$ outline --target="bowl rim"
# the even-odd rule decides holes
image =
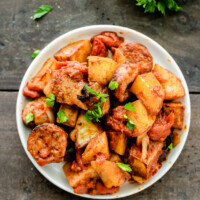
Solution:
[[[172,57],[162,46],[152,39],[144,34],[136,30],[125,27],[113,25],[88,25],[90,26],[86,26],[79,28],[74,29],[63,34],[56,38],[45,46],[41,51],[39,55],[33,60],[27,69],[23,77],[20,85],[16,103],[16,116],[17,128],[21,143],[26,153],[26,154],[38,171],[49,181],[58,187],[74,195],[76,195],[82,197],[94,199],[113,199],[125,197],[138,193],[149,187],[155,183],[167,173],[176,161],[180,155],[187,139],[190,126],[191,116],[191,108],[190,97],[188,88],[187,83],[179,67]],[[36,163],[23,144],[23,140],[22,136],[23,134],[21,129],[22,127],[20,126],[21,114],[18,108],[19,107],[20,107],[22,95],[23,88],[26,82],[26,78],[30,73],[32,68],[34,68],[35,63],[42,58],[43,55],[45,55],[47,50],[49,49],[58,42],[63,39],[79,31],[83,31],[89,29],[95,29],[97,28],[101,28],[105,30],[109,29],[116,28],[122,31],[126,31],[131,33],[134,34],[138,34],[144,37],[148,39],[146,40],[150,40],[153,45],[156,46],[168,55],[172,62],[174,62],[178,71],[182,76],[185,82],[184,88],[185,90],[185,97],[187,97],[188,105],[187,103],[188,110],[188,114],[189,114],[187,122],[187,127],[185,139],[181,142],[181,145],[178,152],[177,151],[175,156],[170,166],[167,166],[163,173],[156,179],[152,182],[139,190],[137,191],[139,192],[129,192],[127,195],[126,193],[122,195],[116,196],[115,194],[111,195],[94,195],[96,196],[82,194],[78,194],[71,191],[66,187],[65,188],[60,184],[52,178],[48,176],[48,174],[43,171],[42,170],[40,166],[36,164]]]

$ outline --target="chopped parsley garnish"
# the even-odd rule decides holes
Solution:
[[[127,121],[126,125],[130,130],[133,130],[136,125],[132,122],[130,118],[129,118],[125,115],[124,114],[124,118],[128,120],[128,123]]]
[[[95,109],[96,110],[87,110],[87,111],[84,115],[85,119],[89,122],[93,121],[94,122],[100,122],[99,118],[103,115],[103,112],[101,107],[101,103],[99,102],[95,104],[94,103]]]
[[[132,111],[136,111],[135,106],[130,102],[128,103],[126,103],[124,107],[126,110]]]
[[[66,152],[71,153],[75,152],[75,149],[72,147],[71,147],[67,149]]]
[[[120,163],[116,163],[118,166],[119,167],[123,170],[128,172],[132,172],[132,170],[129,164]]]
[[[40,52],[40,50],[35,50],[32,55],[31,58],[35,58]]]
[[[65,114],[64,110],[62,110],[58,112],[57,115],[60,123],[63,123],[68,122],[69,119],[68,118]]]
[[[171,151],[173,148],[173,144],[171,142],[170,145],[168,147]]]
[[[97,100],[101,99],[102,102],[106,102],[106,97],[110,96],[107,94],[103,94],[100,92],[99,94],[97,91],[93,90],[87,85],[85,85],[85,87],[87,90],[88,91],[93,94],[97,96]]]
[[[55,103],[55,95],[51,93],[51,94],[48,95],[48,99],[47,97],[45,101],[46,105],[47,105],[51,107],[53,107]]]
[[[28,112],[25,119],[26,119],[26,124],[28,124],[32,121],[34,120],[34,116],[33,113]]]
[[[48,5],[41,5],[35,12],[33,18],[35,20],[40,18],[46,14],[50,11],[51,11],[53,7]]]
[[[114,90],[118,88],[119,84],[115,81],[110,81],[109,86],[107,86],[111,89],[109,90]]]

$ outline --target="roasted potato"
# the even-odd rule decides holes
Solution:
[[[126,133],[121,132],[109,131],[108,133],[109,139],[109,143],[110,149],[114,151],[116,153],[123,156],[125,152],[127,144],[128,139],[126,135],[124,134]]]
[[[169,103],[164,103],[163,106],[164,111],[168,116],[172,111],[174,114],[174,122],[172,127],[178,129],[182,129],[183,127],[184,118],[184,114],[185,106],[180,102],[167,102]]]
[[[178,78],[172,73],[166,69],[163,68],[157,64],[155,64],[153,71],[153,73],[158,80],[160,82],[164,89],[165,93],[165,100],[174,100],[182,97],[185,96],[185,92],[182,84],[180,79]]]
[[[121,49],[116,48],[115,47],[114,52],[113,60],[120,64],[124,63],[124,62],[129,60],[123,55],[122,51],[119,50]]]
[[[49,58],[44,64],[35,77],[30,80],[27,84],[27,86],[30,90],[43,91],[48,82],[51,80],[52,74],[52,70],[55,70],[57,66],[57,61],[53,58]]]
[[[79,184],[83,184],[88,182],[90,179],[94,178],[98,178],[98,174],[97,173],[90,165],[86,167],[88,168],[86,169],[85,169],[79,172],[72,171],[70,168],[70,163],[65,163],[63,167],[63,170],[68,181],[70,186],[74,188],[78,186]]]
[[[91,139],[91,140],[86,147],[86,148],[83,154],[82,155],[82,160],[84,164],[87,164],[91,162],[91,161],[96,159],[97,154],[102,153],[100,154],[104,154],[105,158],[109,158],[109,152],[108,141],[107,136],[105,132],[104,132]]]
[[[116,162],[122,162],[122,161],[119,155],[115,153],[111,153],[110,156],[110,161],[118,163]]]
[[[111,161],[106,160],[101,164],[100,164],[96,161],[92,161],[91,164],[92,168],[97,172],[104,184],[107,188],[115,187],[119,187],[119,186],[123,185],[128,178],[127,174],[121,169],[118,167],[116,163]]]
[[[135,126],[133,130],[133,135],[136,136],[134,137],[139,136],[147,132],[152,126],[155,121],[156,117],[155,115],[150,115],[145,107],[140,100],[137,100],[131,103],[135,106],[135,111],[128,111],[127,109],[127,115],[136,126]]]
[[[78,117],[75,128],[76,132],[76,144],[78,148],[81,148],[87,145],[92,138],[93,138],[99,134],[103,132],[103,131],[99,125],[92,122],[89,122],[85,119],[84,114],[86,114],[82,111]]]
[[[147,74],[138,75],[136,79],[132,85],[130,89],[130,92],[134,93],[137,97],[145,106],[148,111],[151,115],[157,115],[161,108],[162,108],[164,97],[164,90],[162,86],[156,78],[152,73],[145,73]]]
[[[70,133],[69,135],[70,139],[74,142],[76,141],[76,135],[77,129],[73,129]]]
[[[130,165],[133,171],[132,173],[137,176],[140,176],[146,179],[150,178],[152,174],[156,172],[158,169],[158,159],[161,154],[162,154],[163,142],[156,142],[150,141],[149,148],[148,147],[147,157],[144,159],[142,159],[142,147],[137,146],[136,144],[132,144],[130,151],[129,150],[128,162]]]
[[[90,54],[91,50],[90,41],[88,40],[82,40],[69,44],[65,47],[59,50],[54,56],[56,60],[61,61],[66,61],[66,60],[82,62],[86,62],[87,58]]]
[[[66,125],[71,127],[75,127],[76,122],[78,114],[78,109],[79,111],[78,107],[74,106],[70,106],[66,104],[61,104],[59,111],[62,111],[63,110],[65,114],[68,119],[68,121],[64,123],[61,124]],[[60,123],[58,116],[57,118],[57,123]]]
[[[92,81],[100,83],[98,84],[106,85],[110,82],[116,69],[117,69],[118,65],[113,59],[109,58],[95,56],[91,56],[89,57],[88,58],[88,77],[89,81]]]

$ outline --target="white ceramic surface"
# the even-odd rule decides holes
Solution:
[[[186,109],[185,108],[184,126],[186,125],[185,129],[181,131],[181,140],[178,146],[172,150],[169,156],[167,161],[163,162],[162,166],[159,170],[151,179],[151,180],[143,184],[131,184],[127,181],[121,188],[120,186],[119,192],[113,195],[98,195],[94,196],[86,195],[80,195],[78,196],[86,197],[94,199],[108,199],[124,197],[130,195],[137,193],[141,191],[150,186],[162,177],[172,166],[177,159],[181,152],[186,141],[189,129],[190,123],[191,112],[190,107],[190,100],[187,85],[182,73],[173,58],[169,54],[166,50],[157,43],[148,37],[134,30],[127,28],[117,26],[109,25],[93,25],[73,30],[57,38],[45,47],[37,57],[33,61],[27,70],[25,74],[21,83],[17,100],[16,111],[16,116],[18,131],[22,144],[27,155],[39,172],[44,176],[51,182],[60,188],[66,191],[74,194],[72,189],[69,185],[62,170],[63,163],[55,164],[50,164],[43,167],[38,166],[35,161],[27,150],[27,139],[31,129],[27,128],[23,123],[21,118],[22,110],[26,104],[30,99],[25,98],[22,94],[23,87],[25,86],[27,82],[30,78],[34,76],[48,58],[53,56],[59,49],[67,45],[68,43],[83,39],[89,39],[93,36],[103,31],[112,31],[117,32],[117,34],[124,37],[126,42],[135,42],[140,43],[147,47],[149,51],[153,57],[155,63],[157,63],[166,68],[172,72],[178,77],[180,78],[185,89],[186,94],[185,97],[180,99],[183,104],[185,105]],[[174,177],[174,181],[176,181],[176,177]]]

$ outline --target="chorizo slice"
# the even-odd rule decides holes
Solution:
[[[27,145],[27,149],[31,154],[36,161],[40,166],[43,166],[50,163],[57,163],[63,161],[64,161],[64,157],[65,155],[68,142],[67,141],[68,134],[60,127],[56,125],[48,123],[44,123],[46,124],[39,125],[33,129],[28,138]]]

